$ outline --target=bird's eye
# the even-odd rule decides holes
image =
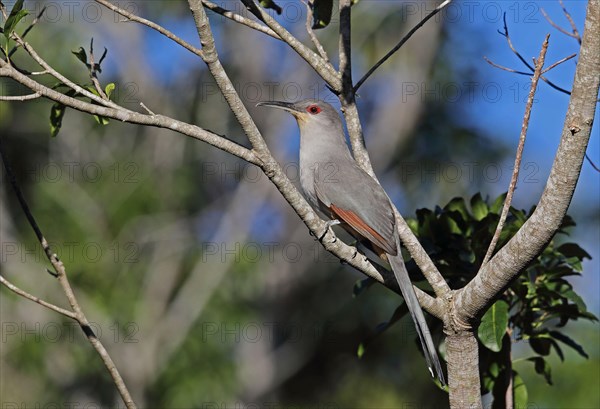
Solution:
[[[310,114],[315,115],[321,112],[323,110],[317,105],[311,105],[306,108],[306,109]]]

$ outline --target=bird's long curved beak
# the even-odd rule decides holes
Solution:
[[[293,114],[295,113],[299,113],[300,112],[295,106],[293,103],[291,103],[280,101],[264,101],[256,104],[256,106],[261,106],[272,107],[282,109],[287,111]]]

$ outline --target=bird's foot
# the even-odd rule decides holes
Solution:
[[[331,231],[334,236],[334,243],[337,239],[337,236],[336,238],[335,234],[331,228],[333,227],[331,226],[337,225],[341,223],[339,220],[335,219],[334,219],[326,222],[326,227],[324,230],[324,231],[318,239],[320,241],[322,241],[325,236],[327,233],[327,232],[331,230]]]

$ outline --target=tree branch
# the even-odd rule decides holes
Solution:
[[[354,87],[354,92],[357,92],[362,85],[376,70],[404,45],[408,39],[430,19],[434,16],[451,2],[453,0],[445,0],[424,18],[405,35],[396,46],[395,46],[383,57],[370,69],[367,72],[356,84]]]
[[[278,40],[281,40],[280,36],[268,27],[261,24],[255,21],[242,16],[238,14],[225,9],[210,1],[206,0],[202,0],[203,5],[210,10],[231,20],[263,33],[268,35]]]
[[[77,320],[76,314],[72,312],[45,301],[21,289],[12,283],[1,275],[0,276],[0,282],[10,290],[20,296],[30,300],[43,306],[49,309],[65,316],[72,319]]]
[[[79,304],[68,280],[66,270],[63,264],[51,249],[34,218],[18,184],[6,157],[3,147],[1,137],[0,140],[0,155],[4,164],[8,179],[15,193],[21,207],[26,217],[54,270],[57,278],[71,306],[72,312],[67,311],[39,299],[15,287],[11,288],[2,276],[2,283],[16,293],[36,302],[44,306],[76,320],[90,343],[100,356],[109,372],[120,395],[127,408],[131,409],[135,409],[136,406],[115,364],[103,345],[93,331],[88,320]]]
[[[79,111],[102,116],[134,124],[147,125],[162,128],[170,129],[202,141],[241,158],[253,164],[260,163],[254,152],[222,136],[196,126],[161,115],[147,115],[128,110],[119,106],[115,108],[96,105],[70,97],[43,85],[16,70],[4,61],[0,59],[0,77],[9,77],[45,97],[49,99]]]
[[[598,58],[600,54],[600,0],[590,0],[588,4],[582,45],[574,79],[573,88],[566,115],[560,143],[546,186],[535,211],[515,235],[486,265],[471,282],[458,292],[456,299],[457,309],[463,319],[469,321],[476,319],[490,306],[497,295],[501,293],[544,248],[559,228],[571,201],[580,173],[592,127],[600,83],[600,62]]]
[[[41,97],[41,94],[40,94],[36,92],[31,94],[19,96],[0,96],[0,101],[23,101],[32,100]]]
[[[509,33],[508,26],[506,20],[506,12],[503,17],[503,25],[504,33],[498,30],[499,34],[505,37],[508,45],[511,50],[524,65],[533,73],[536,69],[524,58],[522,56],[513,44]],[[550,86],[558,91],[562,92],[568,95],[571,95],[571,92],[565,89],[558,86],[552,82],[542,75],[540,78]],[[530,75],[534,74],[523,73],[518,71],[514,71],[519,74]],[[490,62],[490,64],[495,66],[497,65]],[[499,68],[506,69],[503,67],[499,66]]]
[[[240,0],[258,19],[262,21],[270,28],[300,56],[320,75],[335,92],[340,92],[341,88],[341,82],[338,74],[331,64],[326,61],[319,55],[306,46],[296,38],[252,0]]]
[[[481,266],[483,268],[487,263],[491,257],[496,246],[508,214],[516,187],[528,128],[536,91],[538,83],[542,73],[550,35],[548,34],[543,43],[536,65],[527,101],[521,130],[512,175],[503,207],[496,229]]]
[[[93,0],[96,2],[106,7],[116,13],[132,21],[134,21],[153,29],[168,38],[175,42],[199,57],[203,58],[203,51],[188,43],[165,28],[151,21],[136,15],[126,10],[121,8],[107,0]]]

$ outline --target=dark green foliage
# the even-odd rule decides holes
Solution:
[[[328,26],[331,20],[333,8],[333,0],[314,0],[313,5],[313,20],[312,29],[319,29]]]
[[[16,26],[22,18],[23,18],[28,14],[28,10],[23,9],[24,0],[17,0],[14,5],[4,25],[3,29],[3,33],[7,40],[9,39]]]
[[[260,5],[265,8],[270,9],[274,9],[277,14],[281,14],[282,10],[280,6],[276,4],[273,0],[260,0]]]
[[[482,318],[478,333],[480,344],[480,365],[483,393],[492,392],[495,400],[494,407],[502,407],[510,378],[507,374],[512,376],[515,405],[527,406],[527,389],[521,377],[511,368],[511,345],[524,340],[531,348],[532,357],[526,359],[534,364],[534,370],[552,385],[551,368],[545,357],[555,352],[564,361],[561,344],[571,347],[583,357],[589,358],[582,346],[557,329],[564,327],[570,320],[584,319],[597,320],[595,316],[587,311],[586,305],[567,280],[568,276],[581,275],[583,258],[590,258],[589,254],[575,243],[566,243],[559,245],[553,239],[544,250],[510,286]],[[442,208],[416,210],[417,219],[406,220],[452,289],[461,288],[474,277],[480,267],[495,230],[506,195],[502,195],[490,203],[477,194],[470,199],[469,207],[463,198],[454,198]],[[505,245],[532,214],[534,207],[528,212],[511,207],[496,249]],[[558,232],[561,236],[567,234],[566,228],[576,226],[571,216],[566,216]],[[394,319],[380,327],[383,331],[399,318],[395,315]],[[414,263],[408,263],[409,270],[416,270]]]
[[[60,103],[56,103],[51,107],[50,116],[50,122],[51,136],[56,137],[62,125],[62,120],[66,110],[66,106]],[[101,64],[107,53],[106,47],[98,63],[89,63],[85,48],[81,47],[77,50],[71,52],[85,65],[94,77],[96,72],[101,74]],[[85,101],[97,105],[98,103],[80,94],[64,84],[58,84],[52,88],[58,90],[62,88],[68,89],[65,95],[76,98],[79,97]],[[102,97],[92,82],[85,84],[76,84],[97,96]],[[109,99],[116,86],[114,83],[108,83],[104,89],[104,93]],[[92,115],[99,125],[107,125],[109,122],[109,118],[97,115]],[[93,53],[93,38],[90,45],[90,52]]]

